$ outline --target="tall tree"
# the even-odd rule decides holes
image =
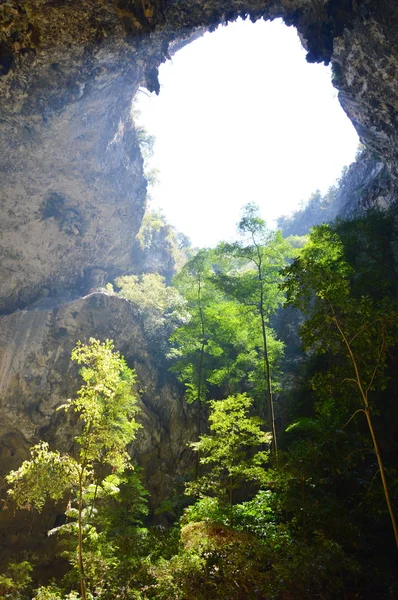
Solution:
[[[253,311],[230,296],[229,297],[214,283],[214,274],[225,268],[223,255],[214,255],[211,251],[202,251],[189,262],[175,279],[175,284],[186,299],[189,316],[186,323],[176,330],[171,338],[172,349],[169,355],[174,361],[171,369],[186,386],[186,395],[188,402],[197,402],[202,405],[210,394],[217,399],[246,390],[256,400],[263,391],[263,359],[261,349],[262,343],[258,320]],[[282,343],[276,339],[272,331],[267,327],[269,359],[274,366],[282,355]],[[198,437],[201,432],[198,428]]]
[[[320,354],[328,352],[340,358],[327,373],[318,373],[313,379],[313,386],[320,394],[327,393],[331,402],[341,389],[349,389],[350,393],[347,399],[347,406],[352,398],[356,398],[357,402],[349,421],[359,414],[364,414],[377,461],[386,502],[398,548],[398,530],[387,481],[387,476],[374,425],[374,414],[378,410],[372,399],[372,392],[382,389],[386,383],[386,372],[390,350],[396,342],[398,309],[396,301],[390,297],[375,300],[362,289],[359,296],[354,293],[357,285],[357,275],[345,258],[344,247],[338,234],[326,224],[313,229],[308,243],[293,263],[285,269],[286,280],[282,287],[286,290],[288,303],[303,311],[308,316],[301,330],[302,339],[306,349]]]
[[[80,373],[84,383],[73,400],[71,399],[59,409],[76,412],[82,422],[81,433],[75,437],[79,449],[75,456],[50,451],[48,444],[42,442],[31,449],[31,459],[24,462],[18,470],[12,471],[6,478],[11,487],[9,493],[20,507],[30,504],[41,510],[47,497],[56,500],[61,498],[70,490],[74,491],[77,504],[77,551],[81,593],[82,599],[87,600],[87,594],[83,550],[83,498],[85,490],[93,483],[98,481],[97,474],[107,467],[115,474],[123,472],[131,466],[127,446],[134,438],[139,425],[134,418],[138,410],[134,391],[135,375],[122,358],[114,349],[112,342],[108,340],[102,343],[92,337],[87,345],[78,343],[72,352],[72,359],[82,366]]]
[[[249,309],[259,322],[262,342],[262,365],[264,387],[263,398],[263,407],[264,417],[268,411],[268,422],[272,437],[272,451],[277,454],[277,439],[275,425],[274,407],[271,365],[269,349],[269,321],[271,316],[282,303],[283,295],[279,286],[281,279],[280,271],[286,264],[287,259],[292,255],[292,247],[282,236],[280,232],[272,231],[268,229],[264,220],[259,216],[259,209],[255,204],[249,203],[243,207],[243,215],[238,225],[238,230],[241,239],[233,244],[222,243],[217,250],[219,254],[233,258],[236,264],[229,263],[227,269],[215,275],[214,280],[218,287]]]
[[[174,280],[174,284],[185,299],[188,316],[186,324],[177,330],[171,337],[171,342],[176,348],[172,351],[170,356],[180,358],[170,369],[178,374],[180,380],[185,383],[187,402],[197,402],[198,408],[198,436],[200,435],[201,419],[201,407],[206,398],[207,391],[206,376],[206,346],[209,340],[208,331],[207,309],[214,301],[214,289],[209,282],[209,274],[211,270],[211,260],[210,253],[203,249],[198,252],[183,268]]]
[[[252,405],[252,400],[245,394],[238,394],[222,400],[210,401],[210,434],[201,436],[199,441],[191,443],[191,447],[197,452],[202,454],[200,461],[209,467],[208,472],[197,480],[187,485],[187,493],[216,495],[220,502],[229,505],[229,524],[233,525],[233,492],[244,483],[259,483],[263,480],[264,472],[264,464],[268,461],[269,453],[260,449],[262,445],[270,443],[270,434],[263,432],[261,428],[261,420],[257,417],[249,416],[249,411]]]

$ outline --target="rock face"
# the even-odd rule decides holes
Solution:
[[[91,270],[99,269],[109,272],[119,269],[125,270],[130,261],[131,240],[137,231],[143,214],[146,184],[142,176],[142,161],[129,111],[132,95],[142,77],[142,70],[135,62],[133,49],[126,43],[118,45],[111,41],[105,44],[95,40],[95,27],[89,27],[90,18],[96,23],[96,17],[77,7],[71,12],[71,3],[37,2],[32,4],[11,2],[1,6],[8,41],[13,40],[14,56],[12,63],[4,61],[5,44],[1,46],[3,71],[2,76],[1,164],[0,169],[2,181],[1,266],[2,296],[0,310],[7,312],[26,306],[45,294],[53,296],[76,290],[86,291],[92,287]],[[102,24],[104,37],[108,26],[105,12]],[[122,27],[115,14],[115,23]]]
[[[395,0],[192,0],[5,0],[0,4],[0,171],[1,175],[0,272],[1,403],[2,467],[4,472],[17,465],[31,443],[41,436],[67,446],[71,433],[54,412],[55,406],[76,390],[76,379],[67,359],[76,340],[92,336],[113,338],[117,346],[135,366],[146,390],[143,399],[148,430],[140,440],[139,461],[147,467],[150,488],[154,493],[185,465],[185,441],[191,432],[182,404],[168,385],[160,389],[147,344],[131,305],[100,293],[86,294],[121,273],[140,271],[133,242],[144,212],[146,186],[137,137],[131,117],[131,102],[139,84],[158,92],[157,68],[164,59],[200,32],[240,17],[253,19],[282,17],[288,25],[296,26],[311,61],[331,62],[341,103],[364,142],[377,155],[380,166],[386,164],[392,177],[387,202],[395,201],[398,172],[397,112],[398,108],[398,6]]]
[[[74,419],[55,409],[65,402],[80,386],[76,365],[70,361],[71,350],[78,340],[87,341],[93,333],[100,339],[113,338],[127,360],[137,373],[140,412],[137,419],[142,425],[131,448],[131,454],[134,462],[144,468],[146,483],[151,492],[151,504],[156,506],[171,492],[176,477],[184,475],[192,462],[192,454],[186,444],[195,437],[194,420],[189,409],[181,400],[180,394],[165,376],[161,376],[144,335],[140,318],[132,303],[104,292],[94,292],[82,298],[59,303],[48,300],[36,306],[0,318],[0,405],[1,409],[0,448],[2,476],[12,468],[17,468],[26,457],[29,447],[41,439],[46,439],[54,449],[71,450]],[[1,547],[17,559],[19,551],[31,547],[33,542],[45,547],[46,531],[51,528],[55,514],[47,511],[42,518],[34,512],[20,511],[16,521],[9,510],[0,513],[0,531]],[[27,530],[32,530],[27,540]],[[0,562],[4,559],[0,551]]]
[[[395,180],[398,176],[398,9],[395,0],[380,0],[380,2],[358,2],[361,18],[357,19],[352,29],[344,31],[334,42],[333,64],[335,76],[335,85],[339,90],[339,101],[354,125],[362,141],[386,162]]]
[[[189,410],[178,400],[178,393],[163,375],[161,382],[142,328],[141,319],[133,303],[103,291],[97,291],[79,299],[58,304],[48,301],[34,307],[1,318],[0,340],[1,354],[0,389],[2,393],[0,436],[3,440],[9,435],[21,435],[26,442],[50,437],[61,448],[69,448],[71,440],[70,424],[64,414],[55,412],[55,408],[65,402],[80,386],[77,367],[70,359],[71,351],[78,340],[87,341],[94,330],[100,339],[110,338],[117,340],[119,349],[137,373],[139,400],[141,411],[140,419],[145,426],[138,435],[139,441],[137,445],[141,456],[156,450],[158,455],[160,470],[163,474],[172,473],[171,465],[179,464],[181,456],[189,455],[186,444],[192,437],[193,431],[187,424]],[[133,456],[138,454],[133,447]],[[149,480],[154,475],[149,472]]]
[[[319,191],[311,197],[307,205],[302,209],[297,211],[290,217],[281,217],[278,221],[278,225],[285,236],[294,235],[306,235],[312,226],[334,221],[336,218],[351,219],[362,215],[371,209],[386,210],[396,203],[396,185],[388,170],[387,165],[367,150],[362,152],[355,162],[350,166],[340,179],[338,186],[334,186],[322,197]]]

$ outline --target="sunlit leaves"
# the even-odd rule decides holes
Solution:
[[[129,463],[129,457],[125,447],[133,440],[139,426],[134,418],[138,410],[134,391],[135,375],[132,370],[128,368],[124,359],[114,349],[112,342],[108,340],[102,343],[92,338],[86,346],[79,342],[72,352],[72,359],[82,366],[80,374],[85,384],[78,390],[76,398],[69,400],[63,408],[67,411],[72,410],[78,414],[83,423],[83,431],[75,438],[80,445],[79,460],[81,464],[93,463],[108,464],[114,469],[124,469]]]
[[[243,215],[238,227],[240,238],[237,242],[220,244],[217,249],[217,254],[224,257],[224,268],[219,270],[214,277],[215,283],[229,295],[248,307],[255,313],[262,311],[267,318],[274,313],[283,300],[283,294],[278,285],[281,280],[280,270],[285,266],[287,261],[294,253],[292,246],[282,236],[281,231],[273,231],[268,229],[265,222],[259,217],[258,207],[253,204],[247,204],[243,210]]]
[[[72,457],[55,452],[50,451],[47,443],[41,442],[30,449],[31,459],[24,461],[18,469],[9,473],[6,477],[7,482],[12,486],[8,493],[15,500],[17,507],[28,509],[34,506],[40,513],[48,497],[59,501],[64,495],[66,490],[77,486],[79,466]]]
[[[77,537],[77,551],[70,554],[71,563],[78,569],[82,599],[87,600],[87,579],[93,569],[93,562],[85,560],[83,553],[83,541],[89,545],[98,544],[101,536],[89,520],[96,511],[92,503],[89,512],[84,505],[85,497],[90,495],[94,481],[101,492],[111,497],[118,493],[118,480],[114,475],[122,473],[132,465],[126,447],[134,438],[139,426],[133,417],[137,412],[136,399],[134,391],[135,375],[108,339],[103,343],[91,337],[88,344],[78,343],[72,352],[72,360],[81,365],[80,374],[84,382],[75,397],[59,408],[66,412],[71,411],[76,412],[82,424],[81,432],[74,438],[79,448],[75,456],[50,451],[48,445],[42,442],[31,449],[31,460],[25,461],[17,471],[11,472],[7,479],[12,486],[10,492],[19,507],[29,507],[33,504],[40,512],[47,498],[59,500],[69,491],[70,497],[68,515],[76,519],[65,524],[60,529]],[[104,467],[112,472],[111,478],[98,475]],[[101,558],[100,562],[108,569],[110,564]]]
[[[116,286],[120,288],[119,295],[135,303],[140,311],[152,321],[154,326],[162,325],[165,321],[174,319],[179,320],[183,319],[185,306],[186,303],[175,287],[165,285],[165,278],[157,273],[145,273],[139,276],[132,275],[119,277],[115,281]]]
[[[270,434],[264,432],[261,427],[262,423],[260,419],[249,414],[252,406],[252,400],[245,394],[238,394],[222,400],[214,400],[209,402],[210,406],[209,426],[210,434],[201,436],[198,442],[191,443],[191,447],[200,454],[200,462],[208,467],[207,473],[196,481],[190,484],[187,489],[188,493],[213,494],[225,500],[229,498],[234,490],[245,482],[260,483],[264,476],[264,466],[269,457],[268,451],[260,448],[268,447],[270,440]]]
[[[249,204],[241,222],[242,240],[234,244],[220,244],[216,251],[202,250],[186,264],[174,281],[179,290],[187,301],[188,321],[174,332],[171,338],[172,348],[168,356],[176,361],[171,368],[185,384],[187,401],[198,400],[199,388],[202,401],[206,398],[209,391],[219,387],[220,394],[229,395],[246,388],[260,403],[266,387],[264,379],[264,343],[260,318],[260,312],[266,321],[281,303],[283,295],[277,284],[280,279],[279,271],[292,251],[291,246],[285,242],[279,233],[269,231],[257,214],[257,207]],[[265,331],[268,341],[268,355],[275,372],[283,351],[283,343],[277,339],[269,325],[265,323]]]

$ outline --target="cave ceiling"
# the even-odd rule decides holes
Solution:
[[[398,9],[395,0],[94,0],[3,0],[0,9],[0,157],[2,217],[0,227],[0,278],[2,287],[0,310],[3,314],[31,305],[43,297],[66,296],[95,288],[105,279],[127,271],[131,262],[132,240],[139,227],[145,205],[146,183],[142,173],[143,164],[130,114],[131,100],[138,87],[143,84],[151,91],[159,91],[157,67],[180,47],[199,34],[240,17],[253,20],[283,18],[286,24],[297,28],[309,61],[331,63],[341,104],[364,142],[386,162],[393,176],[397,176],[398,43]]]

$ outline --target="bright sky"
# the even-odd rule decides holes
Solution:
[[[161,208],[172,225],[190,237],[194,246],[211,246],[220,240],[234,239],[241,206],[248,202],[256,202],[260,207],[263,218],[273,227],[275,217],[292,212],[317,189],[324,191],[335,182],[343,166],[353,162],[358,142],[357,134],[339,104],[336,91],[331,84],[330,69],[318,64],[308,64],[295,29],[287,27],[280,20],[272,22],[259,22],[240,21],[206,34],[181,50],[169,61],[160,68],[160,96],[138,94],[138,108],[141,112],[140,122],[156,139],[154,155],[150,165],[160,170],[159,184],[151,190],[152,207]]]

